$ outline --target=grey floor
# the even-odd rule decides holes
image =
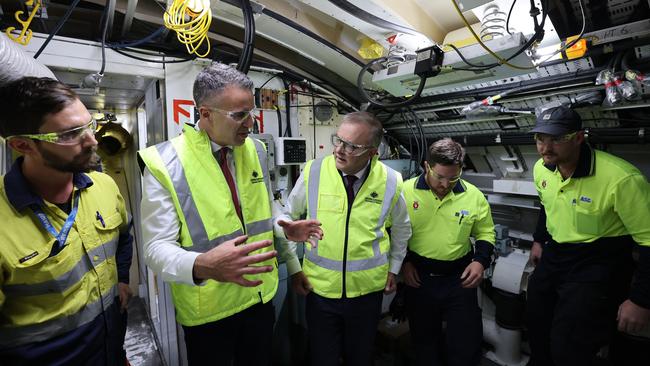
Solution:
[[[135,297],[130,301],[128,309],[128,323],[124,346],[127,354],[127,358],[131,366],[158,366],[163,364],[154,340],[152,329],[145,310],[145,305],[141,298]]]

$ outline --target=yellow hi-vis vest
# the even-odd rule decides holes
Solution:
[[[115,257],[120,230],[127,230],[127,216],[122,198],[117,187],[110,177],[101,173],[94,172],[86,174],[94,183],[83,190],[75,188],[74,194],[80,194],[78,212],[63,249],[54,256],[49,256],[55,240],[41,225],[29,207],[17,213],[7,198],[3,180],[0,178],[0,219],[4,228],[0,232],[0,348],[6,348],[44,341],[75,329],[92,321],[113,303],[117,293],[117,270]],[[68,216],[54,204],[44,201],[42,208],[58,233]],[[97,219],[99,213],[104,221]]]
[[[385,285],[389,266],[388,255],[390,243],[386,230],[390,225],[390,213],[402,191],[402,180],[400,175],[382,163],[375,157],[371,160],[369,174],[356,195],[349,213],[347,196],[341,175],[336,168],[334,159],[332,155],[308,162],[303,172],[305,182],[307,203],[307,215],[309,219],[316,219],[321,222],[324,235],[314,250],[307,244],[303,267],[303,271],[311,283],[315,293],[328,298],[341,298],[345,279],[346,297],[356,297],[381,290]]]
[[[233,148],[236,180],[245,228],[241,223],[235,209],[227,182],[212,152],[209,137],[205,131],[197,131],[186,124],[182,135],[140,151],[140,157],[154,176],[171,194],[181,226],[179,241],[181,247],[186,250],[204,253],[226,241],[245,234],[249,236],[248,242],[263,240],[273,240],[272,216],[268,190],[269,186],[265,147],[259,140],[247,138],[244,144]],[[260,302],[266,303],[272,299],[276,292],[278,284],[277,261],[273,259],[259,265],[273,265],[273,272],[245,277],[252,280],[259,279],[264,283],[257,287],[242,287],[236,284],[208,280],[201,286],[171,283],[172,295],[176,310],[177,321],[184,326],[195,326],[222,319],[246,309]],[[257,254],[274,250],[272,246],[252,253]]]

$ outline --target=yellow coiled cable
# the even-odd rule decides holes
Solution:
[[[171,30],[176,31],[178,40],[186,46],[188,53],[195,54],[200,57],[204,57],[210,53],[210,43],[208,37],[208,33],[212,18],[210,4],[210,0],[174,0],[164,14],[164,23],[167,28]],[[199,53],[199,49],[205,41],[208,47],[204,53]]]

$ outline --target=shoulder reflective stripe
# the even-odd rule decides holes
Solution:
[[[194,245],[190,247],[183,247],[183,249],[190,251],[201,252],[199,253],[204,253],[217,246],[229,240],[236,238],[236,237],[244,235],[243,230],[239,229],[235,231],[235,232],[218,237],[204,244],[198,245]]]
[[[307,190],[308,188],[309,202],[309,211],[310,219],[317,219],[318,199],[321,168],[322,166],[323,158],[320,158],[313,161],[310,168],[308,181],[309,179]]]
[[[397,189],[397,180],[396,173],[388,167],[385,167],[387,175],[387,180],[380,217],[374,230],[376,238],[373,242],[373,251],[375,258],[381,256],[379,242],[383,237],[382,227],[383,228],[390,209]]]
[[[317,219],[318,199],[319,192],[320,176],[323,160],[325,158],[320,158],[313,161],[310,168],[309,172],[308,185],[308,199],[309,215],[309,219]],[[314,256],[318,256],[318,240],[315,240],[316,247],[307,252]]]
[[[29,284],[3,285],[3,293],[15,296],[35,296],[53,293],[62,293],[72,286],[80,281],[83,276],[93,268],[103,263],[106,259],[114,256],[116,252],[118,237],[112,240],[91,250],[87,255],[83,255],[77,264],[71,270],[55,279],[39,283]]]
[[[266,219],[255,222],[246,224],[246,231],[249,236],[252,236],[268,232],[273,230],[272,219]]]
[[[102,311],[112,305],[116,296],[118,295],[117,288],[115,284],[102,298],[86,305],[76,313],[71,315],[49,320],[42,323],[16,327],[0,327],[0,347],[8,348],[47,340],[57,335],[70,331],[90,322],[102,313]]]
[[[264,181],[268,192],[271,192],[271,188],[269,179],[270,178],[268,167],[267,153],[262,142],[254,138],[252,138],[255,145],[259,161],[262,168],[262,173],[265,178]]]
[[[267,151],[266,151],[262,142],[256,139],[252,138],[253,141],[255,145],[259,161],[263,171],[264,175],[267,176],[268,174],[268,170]]]
[[[194,246],[207,246],[209,242],[206,230],[190,191],[186,176],[185,176],[183,167],[179,159],[174,147],[170,141],[155,145],[167,169],[179,201],[192,242]]]

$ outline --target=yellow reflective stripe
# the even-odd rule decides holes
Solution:
[[[82,308],[76,313],[71,315],[49,320],[41,323],[15,327],[4,327],[0,328],[0,347],[7,348],[32,343],[44,341],[56,336],[75,329],[90,322],[102,313],[106,309],[111,306],[117,294],[117,285],[114,285],[105,295],[93,302],[88,304]]]
[[[56,278],[45,282],[30,284],[14,284],[4,285],[2,289],[5,294],[15,296],[36,296],[54,293],[62,293],[72,286],[80,281],[85,274],[102,263],[108,258],[115,256],[117,248],[118,236],[108,242],[93,249],[86,255],[82,255],[79,261],[71,270]]]

